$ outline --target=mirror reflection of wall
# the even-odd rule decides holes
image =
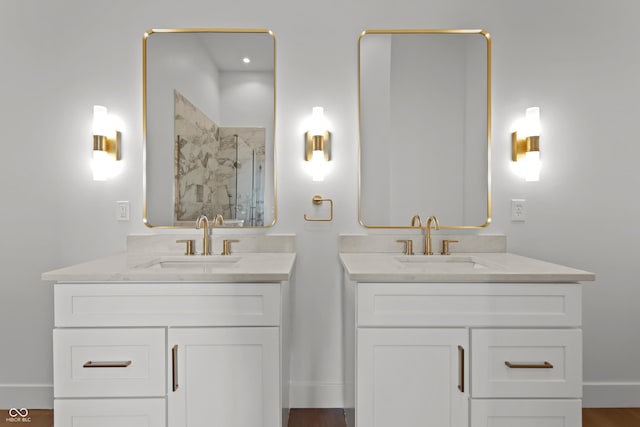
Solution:
[[[145,39],[145,222],[148,226],[191,227],[199,213],[211,218],[220,212],[225,220],[225,226],[269,226],[275,222],[274,118],[275,80],[275,43],[272,35],[266,30],[153,30]],[[245,57],[250,58],[250,63],[242,62]]]
[[[486,224],[489,215],[488,162],[488,107],[489,103],[488,62],[488,38],[481,34],[456,34],[429,32],[366,32],[360,40],[360,135],[361,157],[360,222],[367,226],[408,226],[411,215],[437,215],[444,226],[480,226]]]

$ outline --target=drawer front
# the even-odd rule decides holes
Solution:
[[[578,329],[564,330],[472,330],[471,350],[472,398],[492,398],[496,397],[511,398],[527,397],[532,398],[578,398],[582,396],[582,331]]]
[[[581,325],[581,289],[579,284],[562,284],[442,283],[358,283],[357,287],[358,327],[393,326],[405,327],[420,326],[431,326],[459,327],[471,326],[540,327],[576,327]]]
[[[55,284],[55,326],[60,327],[113,326],[278,326],[280,322],[280,283],[249,284],[195,283],[178,284],[174,283],[161,284],[121,283],[89,284],[67,284]]]
[[[489,400],[471,399],[471,427],[582,427],[581,400],[528,400],[524,399],[516,400],[505,400],[495,399]]]
[[[153,397],[165,395],[165,329],[54,329],[53,334],[54,366],[54,397],[119,397],[138,396]]]
[[[164,399],[99,399],[63,400],[55,399],[54,404],[54,427],[76,427],[80,426],[89,427],[154,427],[165,426],[165,409],[166,405]]]

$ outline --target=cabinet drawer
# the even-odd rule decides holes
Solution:
[[[142,396],[148,397],[163,396],[165,392],[165,330],[159,329],[57,329],[53,331],[54,369],[54,397],[109,397]]]
[[[152,427],[165,426],[165,399],[108,399],[54,400],[54,427],[70,427],[87,426],[98,427],[102,426],[117,427]]]
[[[280,322],[280,283],[251,284],[247,283],[119,283],[75,284],[55,284],[54,296],[55,300],[55,323],[56,327],[116,326],[278,326]]]
[[[582,427],[581,400],[527,400],[523,399],[509,400],[493,399],[489,400],[479,399],[471,399],[471,427],[513,427],[517,426],[546,427]]]
[[[480,326],[530,327],[576,327],[581,325],[581,290],[578,284],[482,283],[359,283],[357,287],[357,321],[359,327],[394,326],[404,327],[421,326],[467,327]]]
[[[488,398],[492,397],[515,398],[521,397],[540,398],[579,398],[582,394],[582,345],[581,330],[576,329],[566,330],[473,330],[471,344],[472,397]]]

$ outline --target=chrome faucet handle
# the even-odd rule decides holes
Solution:
[[[222,249],[221,255],[226,256],[231,254],[231,243],[235,243],[240,241],[238,240],[225,240],[227,239],[223,240],[223,251]]]
[[[441,255],[451,255],[449,243],[457,243],[460,241],[456,240],[442,240],[442,248]]]
[[[408,240],[397,240],[397,242],[405,244],[403,253],[406,255],[414,255],[413,248],[413,243],[411,239],[406,239]]]
[[[195,240],[190,239],[188,240],[176,240],[176,243],[184,243],[186,244],[185,251],[185,255],[190,256],[195,254]]]

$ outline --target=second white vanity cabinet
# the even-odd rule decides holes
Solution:
[[[578,281],[593,280],[594,274],[504,253],[465,254],[459,258],[474,263],[476,268],[445,264],[456,258],[414,258],[408,266],[403,256],[387,253],[350,253],[340,254],[344,270],[345,396],[347,425],[361,427],[429,426],[450,427],[581,427],[582,371],[582,286]]]
[[[371,426],[379,427],[436,425],[440,427],[481,427],[556,426],[579,427],[582,389],[581,292],[580,285],[571,283],[354,283],[347,282],[347,304],[353,307],[351,322],[355,344],[350,361],[355,367],[355,422],[358,427]]]

